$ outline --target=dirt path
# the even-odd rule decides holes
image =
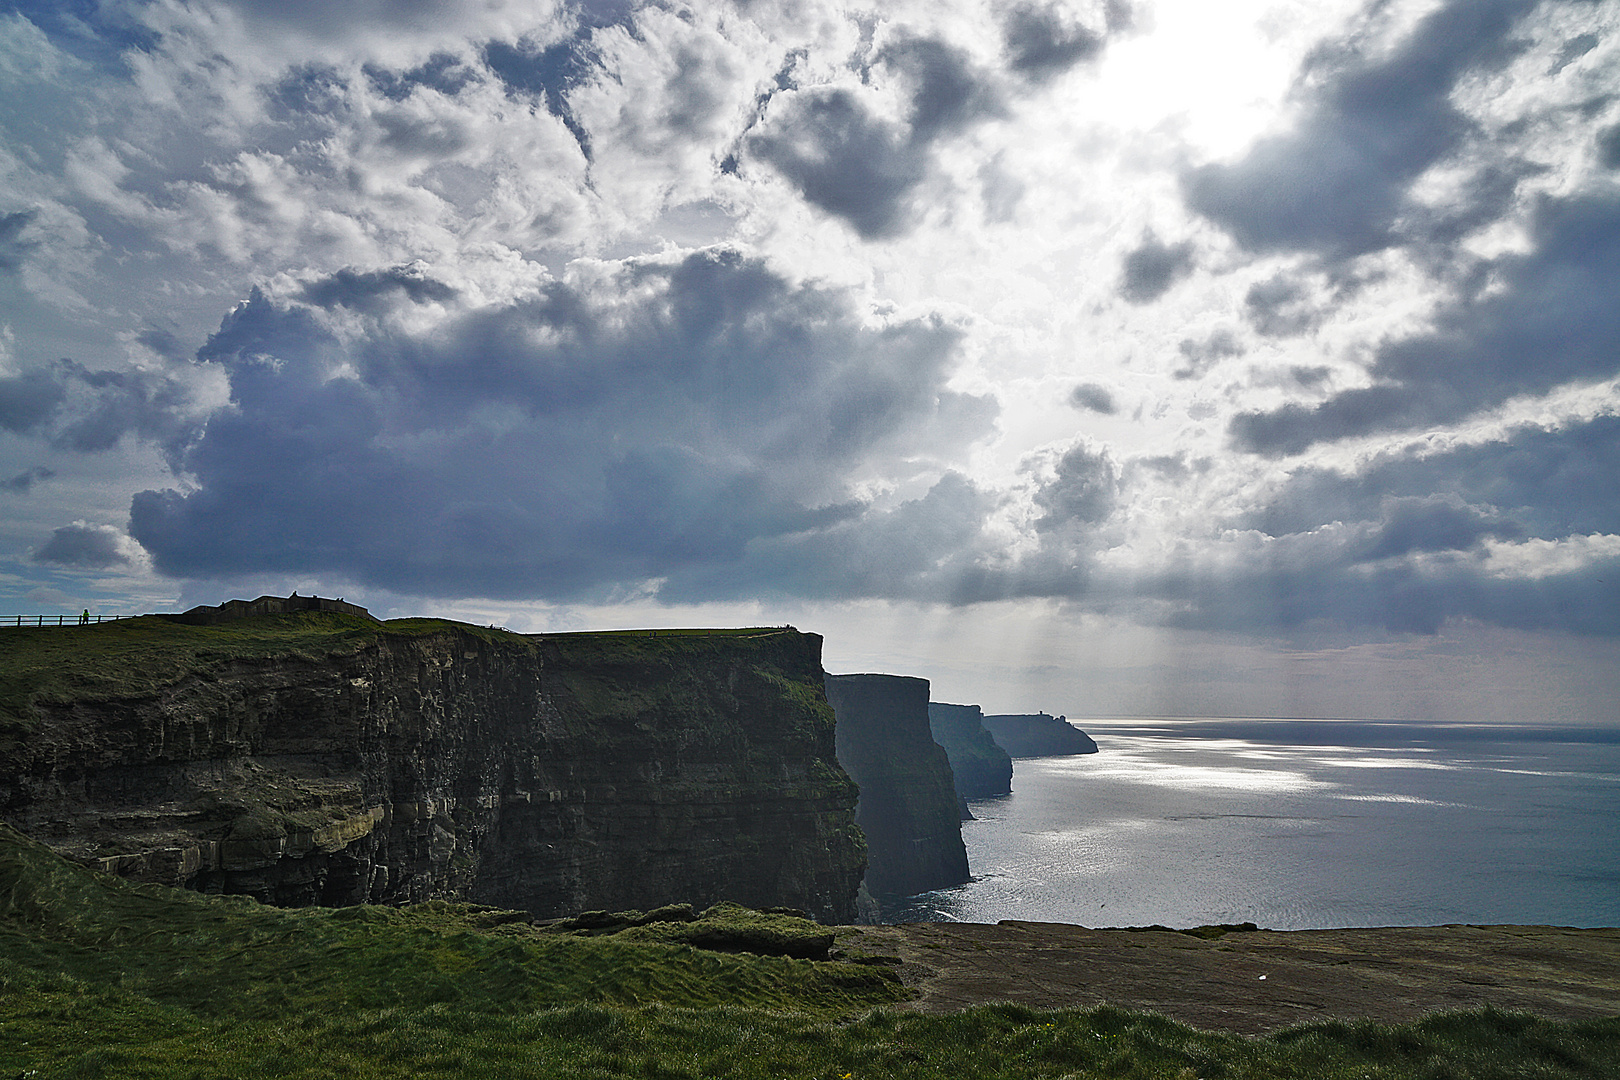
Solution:
[[[941,1013],[988,1001],[1012,1001],[1039,1007],[1089,1007],[1105,1002],[1156,1012],[1200,1028],[1254,1034],[1327,1018],[1405,1021],[1433,1011],[1493,1006],[1556,1018],[1575,1019],[1620,1015],[1620,929],[1494,926],[1231,932],[1210,940],[1172,931],[1093,930],[1070,925],[1008,921],[996,925],[933,923],[856,927],[840,933],[839,946],[849,952],[894,955],[905,961],[900,974],[921,993],[910,1008]]]

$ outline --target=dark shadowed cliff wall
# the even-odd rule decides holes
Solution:
[[[553,915],[593,908],[648,908],[671,902],[790,905],[839,922],[851,920],[866,853],[854,819],[856,789],[836,763],[833,714],[823,698],[819,637],[793,631],[525,636],[433,620],[384,623],[306,612],[196,628],[144,618],[82,628],[4,631],[0,700],[0,815],[33,837],[123,875],[297,905],[461,899]]]
[[[981,708],[977,705],[961,705],[929,702],[928,707],[929,723],[933,739],[944,749],[948,757],[958,795],[964,799],[985,797],[1010,793],[1013,768],[1009,754],[994,741],[984,726]]]
[[[985,716],[982,722],[997,744],[1002,746],[1012,758],[1086,754],[1099,752],[1096,743],[1085,733],[1066,721],[1065,717],[1039,713],[1035,714],[1002,714]]]
[[[961,883],[970,877],[961,833],[958,806],[947,755],[929,733],[927,680],[882,674],[827,675],[825,695],[837,714],[837,754],[839,762],[861,788],[856,818],[866,836],[869,854],[866,885],[873,894],[907,895]]]

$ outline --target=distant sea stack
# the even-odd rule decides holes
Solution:
[[[987,715],[982,719],[993,740],[1013,758],[1087,754],[1099,752],[1096,743],[1082,731],[1068,723],[1065,717],[1040,713]]]
[[[827,675],[825,693],[837,716],[836,741],[838,761],[860,788],[856,819],[866,837],[868,850],[867,889],[876,895],[908,895],[962,883],[970,878],[949,759],[930,734],[927,679],[880,674]]]
[[[1010,793],[1013,768],[1008,752],[996,743],[984,725],[980,706],[930,702],[928,706],[929,724],[933,739],[945,750],[952,770],[956,792],[962,799],[986,797]]]
[[[866,848],[855,822],[856,787],[836,762],[833,713],[824,696],[820,637],[787,629],[528,636],[438,620],[376,621],[365,615],[290,604],[278,613],[202,612],[182,623],[148,616],[83,627],[0,629],[0,818],[79,861],[126,877],[296,906],[460,900],[526,910],[538,916],[732,900],[755,907],[792,906],[833,922],[853,921]]]

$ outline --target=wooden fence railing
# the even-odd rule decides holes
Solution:
[[[28,615],[0,616],[0,627],[73,626],[87,625],[136,617],[131,615],[88,615],[82,614],[76,615],[67,614],[49,615]]]

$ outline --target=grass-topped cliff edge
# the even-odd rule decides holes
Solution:
[[[208,672],[232,661],[285,658],[315,662],[356,652],[383,637],[419,637],[453,631],[505,644],[536,640],[536,636],[441,619],[405,618],[382,622],[350,615],[315,611],[248,618],[209,625],[190,625],[151,615],[80,627],[0,627],[0,742],[23,735],[37,724],[37,704],[129,698],[159,691],[189,676]],[[544,636],[576,650],[608,647],[623,655],[651,646],[666,653],[684,643],[696,648],[707,637],[747,638],[782,632],[783,627],[658,631],[608,631]]]
[[[591,908],[649,908],[680,901],[704,908],[726,898],[757,906],[790,905],[834,921],[852,919],[866,848],[854,820],[857,789],[836,763],[833,713],[822,694],[821,638],[786,627],[529,635],[433,619],[376,621],[335,612],[265,613],[201,626],[150,616],[82,627],[0,629],[0,819],[84,863],[131,879],[255,897],[287,906],[460,900],[521,909],[549,918]]]
[[[705,920],[593,917],[537,927],[490,909],[434,903],[406,908],[286,909],[123,881],[86,870],[0,825],[0,1077],[318,1077],[612,1077],[855,1080],[859,1078],[1293,1078],[1405,1080],[1613,1077],[1620,1068],[1620,1019],[1562,1023],[1491,1011],[1435,1016],[1413,1025],[1319,1024],[1257,1039],[1195,1031],[1158,1017],[1111,1008],[1050,1011],[989,1004],[941,1017],[897,1010],[906,993],[883,965],[716,952],[687,944]],[[724,909],[709,916],[710,929],[767,926],[772,934],[821,933],[803,920]]]

